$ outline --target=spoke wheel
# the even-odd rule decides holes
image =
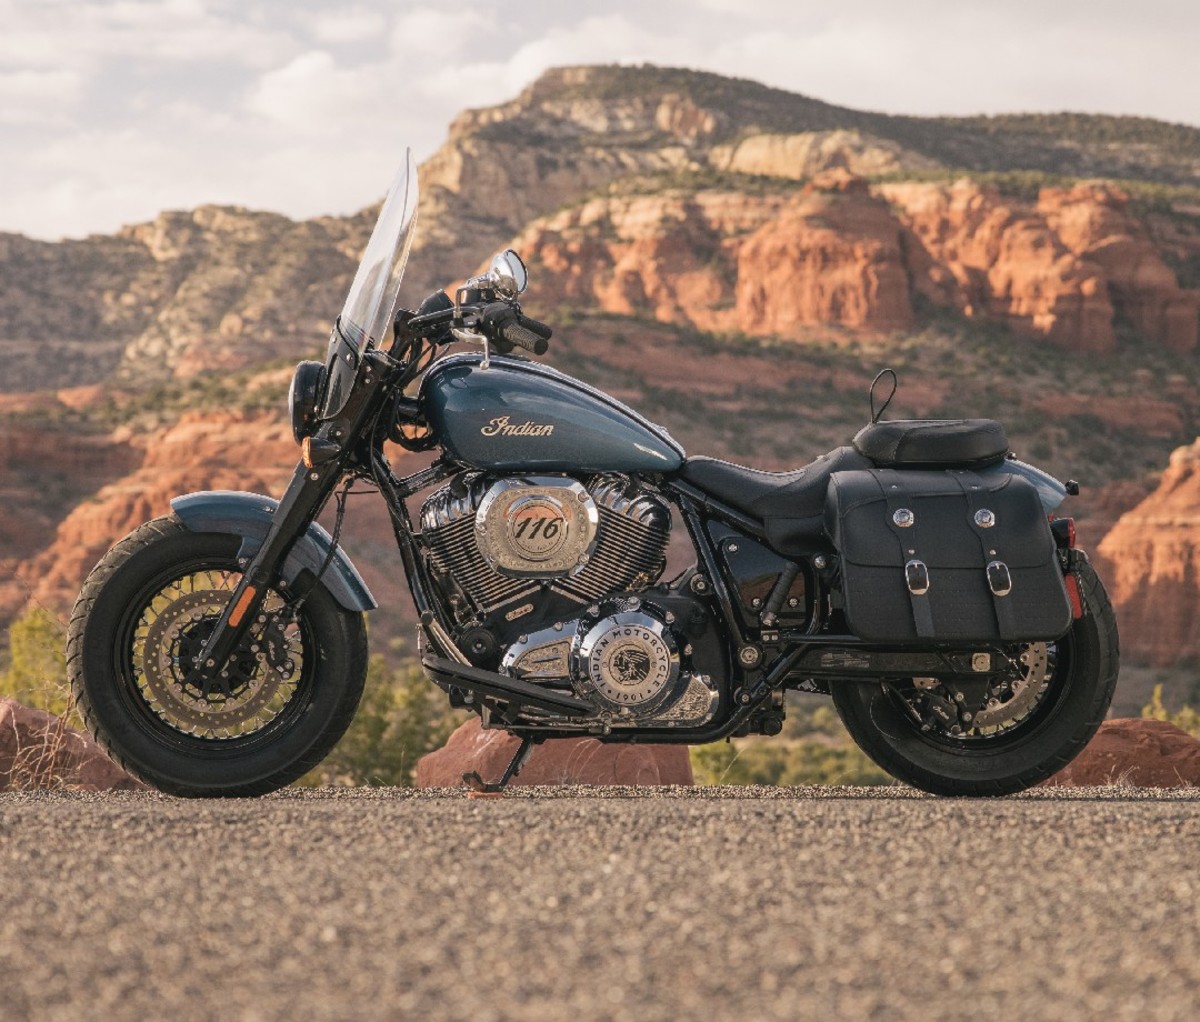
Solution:
[[[891,694],[927,740],[956,748],[984,747],[989,744],[1007,740],[1021,729],[1031,727],[1064,693],[1066,683],[1056,684],[1056,679],[1070,679],[1070,636],[1060,643],[1026,643],[1010,652],[1011,676],[996,680],[989,685],[980,706],[973,692],[979,685],[969,678],[961,684],[952,679],[916,678],[885,682],[882,687]]]
[[[316,587],[297,608],[275,590],[269,592],[250,631],[214,684],[202,687],[193,680],[194,666],[240,579],[238,536],[190,532],[178,518],[169,516],[146,524],[115,546],[88,576],[73,612],[68,641],[68,669],[80,710],[95,739],[129,772],[167,792],[188,796],[255,795],[289,784],[323,759],[349,725],[361,696],[366,667],[366,637],[362,614],[344,610],[323,587]]]
[[[268,594],[256,622],[224,675],[209,690],[203,690],[188,679],[242,575],[228,570],[209,569],[182,575],[154,593],[134,622],[129,675],[147,708],[165,724],[185,735],[216,741],[233,739],[259,732],[284,712],[298,691],[305,676],[304,635],[277,591]]]

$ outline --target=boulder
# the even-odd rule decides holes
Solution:
[[[693,785],[693,778],[687,746],[606,744],[592,738],[552,739],[535,748],[521,771],[510,783],[515,786],[591,784],[598,785]],[[477,770],[485,781],[497,781],[519,746],[519,739],[503,731],[482,729],[478,719],[474,718],[455,730],[444,747],[418,759],[416,770],[416,787],[463,787],[463,773]]]
[[[1200,741],[1172,724],[1152,719],[1129,718],[1106,721],[1089,744],[1068,766],[1043,783],[1047,786],[1094,786],[1120,783],[1138,787],[1180,787],[1200,785]]]
[[[81,791],[134,790],[146,789],[146,785],[130,776],[108,758],[97,744],[87,737],[67,727],[62,719],[46,712],[24,706],[11,699],[1,698],[0,703],[0,791],[54,788],[68,788]]]

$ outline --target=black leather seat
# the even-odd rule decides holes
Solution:
[[[864,427],[853,439],[854,449],[880,467],[909,466],[941,467],[946,466],[980,466],[1002,460],[1009,450],[1008,440],[1002,423],[987,419],[967,419],[963,420],[899,420],[874,423]]]
[[[680,473],[681,478],[731,508],[763,522],[770,542],[782,554],[798,554],[811,549],[823,537],[823,515],[830,475],[834,472],[872,467],[872,463],[850,447],[841,447],[800,469],[781,473],[765,472],[705,457],[688,458]]]

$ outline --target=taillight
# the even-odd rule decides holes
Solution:
[[[1050,528],[1059,549],[1074,549],[1076,545],[1076,530],[1073,518],[1068,517],[1053,519],[1050,523]]]

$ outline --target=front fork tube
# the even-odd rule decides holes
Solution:
[[[286,491],[278,505],[270,528],[262,544],[245,569],[215,629],[206,643],[188,680],[206,693],[222,686],[222,680],[228,677],[230,662],[255,620],[269,590],[278,577],[279,571],[294,542],[306,531],[336,486],[343,472],[339,458],[309,469],[302,463],[298,464]]]

